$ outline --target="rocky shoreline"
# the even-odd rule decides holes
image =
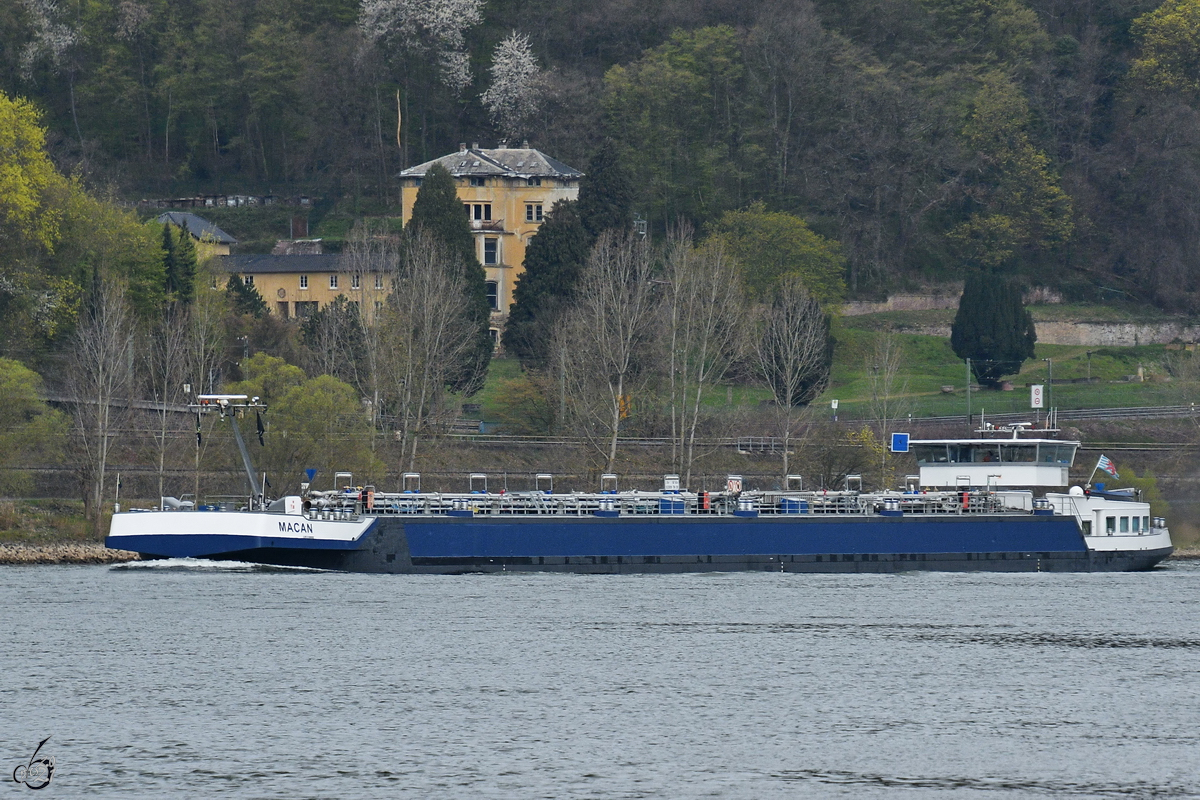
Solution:
[[[109,549],[98,543],[61,543],[57,544],[0,544],[0,564],[15,565],[56,564],[103,564],[118,563],[138,560],[139,556],[136,552]]]

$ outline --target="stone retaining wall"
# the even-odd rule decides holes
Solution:
[[[1152,344],[1166,344],[1177,341],[1190,342],[1200,341],[1200,325],[1183,322],[1143,323],[1076,322],[1070,321],[1037,321],[1035,325],[1038,342],[1044,344],[1087,346],[1132,346]],[[951,325],[900,325],[894,326],[897,332],[950,338]]]

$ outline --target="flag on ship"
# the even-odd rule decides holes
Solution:
[[[1102,454],[1099,459],[1096,469],[1101,470],[1109,474],[1114,479],[1119,479],[1119,475],[1112,461],[1107,456]]]

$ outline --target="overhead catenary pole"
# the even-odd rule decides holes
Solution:
[[[966,422],[968,434],[971,429],[971,358],[966,358]]]

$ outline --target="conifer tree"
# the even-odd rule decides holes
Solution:
[[[603,231],[612,229],[627,231],[632,224],[631,212],[633,197],[632,183],[627,172],[619,159],[616,147],[611,139],[606,139],[589,163],[586,173],[580,183],[577,212],[584,227],[595,241]]]
[[[437,240],[453,255],[461,259],[465,264],[478,266],[474,239],[462,202],[458,197],[453,178],[448,170],[440,164],[435,164],[424,175],[414,203],[408,227],[412,229],[422,228]],[[485,297],[487,292],[481,289]]]
[[[972,371],[981,386],[996,387],[1003,376],[1018,373],[1023,362],[1035,354],[1036,333],[1031,314],[1023,306],[1020,288],[1015,283],[1000,276],[987,273],[976,273],[968,277],[952,328],[951,345],[958,358],[971,359]]]
[[[185,304],[191,303],[195,294],[195,277],[197,269],[197,256],[196,249],[186,225],[179,228],[169,222],[163,225],[162,246],[166,296],[168,300]]]
[[[558,317],[574,291],[590,249],[589,235],[582,224],[574,201],[561,200],[554,205],[538,232],[530,241],[524,260],[524,270],[514,289],[514,300],[505,329],[504,348],[528,367],[540,367],[544,365],[551,332]]]
[[[451,258],[459,263],[464,275],[471,317],[479,326],[476,345],[450,373],[450,386],[456,390],[472,393],[480,387],[482,376],[486,374],[493,347],[489,329],[490,308],[487,297],[486,275],[476,256],[474,239],[469,222],[455,188],[453,177],[445,167],[436,163],[423,177],[407,228],[410,243],[418,231],[423,230],[447,250]]]
[[[189,304],[195,299],[195,281],[198,263],[197,251],[191,235],[185,225],[179,232],[179,239],[175,251],[175,270],[173,275],[168,275],[168,290],[177,302]]]
[[[177,268],[177,238],[174,231],[175,226],[170,223],[164,223],[162,232],[163,270],[165,278],[164,287],[169,297],[172,292],[173,277]]]
[[[266,310],[266,303],[254,286],[245,284],[239,275],[231,273],[226,286],[226,292],[232,302],[235,312],[241,314],[248,314],[257,318],[262,317]]]

